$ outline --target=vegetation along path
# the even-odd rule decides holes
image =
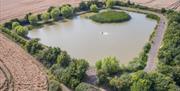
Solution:
[[[13,42],[0,33],[0,78],[2,78],[0,82],[0,91],[4,90],[9,91],[47,91],[48,87],[48,83],[47,79],[46,74],[42,71],[43,69],[39,63],[31,56],[23,50],[23,49]]]
[[[156,35],[154,37],[153,44],[152,42],[151,48],[149,53],[148,58],[147,64],[144,70],[144,71],[149,72],[154,71],[156,68],[156,61],[155,61],[157,58],[158,51],[160,47],[163,37],[164,33],[166,29],[167,24],[167,20],[166,17],[161,14],[150,11],[143,10],[130,8],[124,7],[115,6],[115,8],[124,10],[137,12],[148,13],[154,14],[159,16],[160,18],[160,20],[155,31],[156,33]],[[96,74],[96,70],[92,67],[90,67],[87,72],[87,79],[89,79],[85,82],[92,84],[95,84],[97,79]],[[108,88],[104,88],[103,90],[103,88],[100,90],[105,91],[109,91]]]
[[[150,11],[143,10],[130,8],[122,7],[117,7],[115,8],[120,8],[124,10],[133,11],[145,13],[149,13],[157,15],[160,17],[160,20],[155,31],[155,34],[153,42],[151,45],[151,48],[149,53],[148,58],[147,64],[144,70],[144,71],[149,72],[154,71],[156,68],[156,61],[155,61],[157,58],[158,51],[160,47],[161,43],[163,39],[163,36],[165,32],[167,25],[167,20],[165,16],[159,13],[157,13]]]

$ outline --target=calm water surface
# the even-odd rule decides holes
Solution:
[[[65,22],[59,22],[54,25],[47,25],[44,27],[39,29],[35,29],[29,32],[28,36],[32,38],[41,38],[40,42],[46,45],[55,47],[59,47],[63,50],[66,50],[72,57],[77,58],[83,58],[89,61],[89,62],[92,66],[98,60],[103,58],[107,56],[115,56],[122,64],[126,64],[139,54],[142,50],[143,47],[148,40],[150,35],[153,31],[155,26],[157,25],[156,21],[148,19],[144,14],[142,14],[131,12],[127,12],[131,15],[132,19],[130,21],[122,23],[104,24],[102,24],[96,23],[88,19],[79,16],[75,18],[72,20]],[[102,32],[104,32],[104,36],[103,34]]]

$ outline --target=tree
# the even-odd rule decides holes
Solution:
[[[68,52],[63,51],[59,54],[61,55],[58,55],[57,60],[57,64],[59,64],[63,67],[66,67],[70,64],[71,60],[70,56],[66,53]]]
[[[42,49],[42,46],[37,42],[40,40],[36,39],[33,39],[29,41],[25,44],[25,47],[28,52],[28,53],[33,54],[37,53],[38,51]]]
[[[172,89],[176,89],[176,85],[175,84],[171,78],[164,75],[160,73],[150,73],[149,75],[149,79],[150,78],[152,82],[152,86],[151,87],[153,88],[150,88],[154,91],[178,91],[176,90],[169,90]]]
[[[90,7],[90,11],[94,12],[98,12],[98,7],[94,4],[93,3]]]
[[[105,3],[107,8],[112,8],[114,4],[114,1],[112,0],[106,0]]]
[[[119,70],[120,69],[119,64],[116,58],[114,57],[106,57],[108,58],[104,58],[102,61],[101,59],[99,63],[98,60],[96,64],[96,69],[100,69],[103,70],[103,71],[108,73],[111,74],[117,73]]]
[[[60,84],[59,82],[54,80],[50,80],[49,85],[49,90],[47,91],[61,91]]]
[[[131,87],[131,90],[129,91],[150,91],[151,83],[149,80],[143,79],[139,79],[136,81],[134,81]]]
[[[13,22],[12,25],[12,29],[16,29],[14,28],[20,25],[19,22]]]
[[[113,91],[130,91],[130,86],[132,82],[131,81],[131,76],[128,74],[123,74],[119,77],[114,77],[110,80],[109,84],[112,88],[113,86]]]
[[[83,1],[79,4],[79,9],[85,11],[89,9],[88,5]]]
[[[43,52],[42,57],[41,59],[44,60],[46,60],[48,64],[46,65],[51,66],[58,61],[56,61],[57,59],[57,58],[61,51],[60,48],[53,47],[49,47],[48,49]]]
[[[115,88],[113,89],[117,91],[120,90],[122,88],[124,83],[123,80],[120,79],[116,77],[115,77],[111,79],[109,83],[110,85],[111,86]]]
[[[80,83],[81,83],[81,82],[85,76],[87,68],[88,68],[88,64],[85,60],[81,59],[77,60],[78,59],[73,59],[73,60],[70,64],[70,65],[65,68],[58,76],[58,79],[69,87],[74,88]]]
[[[29,15],[28,18],[28,22],[29,20],[30,24],[34,25],[37,24],[38,20],[38,17],[35,15]]]
[[[15,27],[15,32],[19,35],[23,37],[27,37],[26,36],[28,33],[28,28],[20,25]]]
[[[66,5],[62,7],[61,10],[61,14],[66,18],[72,17],[73,13],[73,8],[67,5]]]
[[[50,18],[50,14],[48,12],[44,12],[46,13],[41,14],[41,19],[45,21],[46,23]]]
[[[57,8],[53,8],[50,13],[51,17],[55,20],[58,20],[60,14],[60,10]]]
[[[100,91],[96,86],[86,83],[83,82],[79,84],[75,89],[75,91]]]

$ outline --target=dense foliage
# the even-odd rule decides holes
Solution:
[[[93,85],[82,82],[82,83],[79,84],[75,89],[75,91],[100,91],[97,87],[93,86]]]
[[[90,20],[91,19],[96,22],[105,23],[113,23],[126,21],[130,20],[131,17],[125,12],[121,12],[109,10],[107,11],[101,12],[92,16],[90,16]]]
[[[105,3],[107,8],[112,8],[115,3],[114,0],[106,0]]]
[[[124,74],[119,77],[115,77],[110,80],[110,83],[109,83],[113,90],[118,91],[178,91],[178,89],[173,81],[170,77],[166,77],[165,75],[158,73],[149,73],[149,74],[143,71],[139,71],[131,74]]]
[[[173,78],[176,83],[176,84],[180,86],[180,13],[178,13],[173,11],[169,11],[168,10],[167,15],[169,19],[169,21],[167,29],[165,35],[164,34],[163,44],[159,51],[159,56],[158,54],[159,62],[159,72],[160,72],[166,75],[171,77],[172,78]]]
[[[45,22],[47,22],[50,18],[50,14],[48,12],[44,12],[46,13],[41,14],[41,19]]]
[[[35,25],[36,25],[38,21],[38,17],[35,15],[30,15],[29,14],[28,19],[30,23],[30,24]]]
[[[83,11],[85,11],[89,9],[89,7],[86,2],[82,1],[79,5],[79,9]]]
[[[68,5],[64,5],[61,9],[60,11],[62,15],[66,18],[72,17],[73,15],[73,8],[72,7]]]
[[[17,26],[14,28],[16,33],[21,36],[26,37],[26,36],[28,33],[28,28],[25,26],[17,25],[19,26]]]
[[[94,4],[93,3],[90,7],[90,11],[94,12],[98,12],[98,7]]]
[[[154,14],[147,14],[146,17],[152,19],[159,21],[160,21],[160,17]]]
[[[12,29],[16,29],[15,28],[20,25],[19,22],[13,22],[12,25]]]
[[[88,67],[88,63],[84,60],[80,59],[79,60],[75,59],[70,59],[71,62],[67,64],[69,65],[65,67],[66,66],[61,66],[62,64],[57,63],[52,66],[51,69],[52,73],[58,78],[58,80],[66,85],[71,88],[75,88],[84,78],[85,77],[85,73]],[[62,60],[64,60],[63,58]]]
[[[58,20],[60,15],[60,10],[57,8],[53,8],[50,13],[50,16],[53,18],[51,19]]]

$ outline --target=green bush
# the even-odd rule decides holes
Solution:
[[[154,14],[147,14],[146,17],[152,19],[157,20],[159,22],[160,21],[160,17]]]
[[[57,60],[57,64],[59,64],[63,67],[66,67],[70,64],[71,60],[70,56],[66,53],[68,52],[63,51],[59,54],[61,55],[58,55]]]
[[[45,22],[47,22],[50,18],[50,14],[48,12],[44,12],[46,13],[41,14],[41,19]]]
[[[85,11],[89,9],[89,8],[86,2],[82,1],[79,5],[79,9],[83,11]]]
[[[98,7],[94,4],[93,3],[90,7],[90,11],[93,12],[98,12]]]
[[[66,18],[72,17],[73,13],[73,8],[67,5],[66,5],[62,7],[61,10],[61,14]]]
[[[57,8],[53,8],[50,13],[50,15],[54,20],[58,20],[60,16],[60,10]]]
[[[49,87],[48,91],[61,91],[60,84],[59,82],[54,80],[50,80],[49,83]]]
[[[35,25],[36,25],[38,21],[38,17],[35,15],[30,15],[29,14],[28,19],[30,23],[30,24]]]
[[[37,53],[38,51],[42,49],[42,46],[38,43],[38,39],[33,39],[29,41],[28,41],[25,46],[25,50],[26,49],[28,53],[33,54]]]
[[[14,28],[20,25],[19,22],[13,22],[12,25],[12,29],[16,29]]]
[[[92,16],[90,16],[90,20],[91,19],[96,22],[103,23],[114,23],[126,21],[130,20],[132,18],[125,12],[111,11],[103,11],[105,12],[101,12]]]
[[[90,84],[82,82],[82,83],[79,84],[75,89],[75,91],[100,91],[98,88]]]
[[[16,26],[15,28],[15,32],[19,35],[23,37],[27,37],[26,36],[28,33],[28,28],[24,26],[18,25],[20,26]]]
[[[120,69],[118,60],[114,57],[107,57],[102,60],[97,61],[96,63],[96,67],[97,71],[100,70],[101,70],[110,74],[112,74],[117,73]]]
[[[180,65],[180,36],[179,37],[180,33],[180,13],[175,12],[170,10],[168,10],[167,12],[168,20],[169,18],[167,29],[164,35],[163,42],[163,44],[161,48],[159,49],[158,56],[160,67],[158,67],[159,72],[160,72],[170,77],[175,81],[178,86],[180,86],[180,67],[179,69]]]
[[[112,0],[106,0],[105,3],[107,8],[112,8],[114,6],[115,2]]]
[[[73,62],[67,67],[61,70],[57,76],[60,82],[64,83],[66,85],[71,88],[75,88],[79,83],[81,83],[85,76],[86,72],[87,69],[89,65],[88,64],[85,60],[79,59],[81,60],[73,60]]]

